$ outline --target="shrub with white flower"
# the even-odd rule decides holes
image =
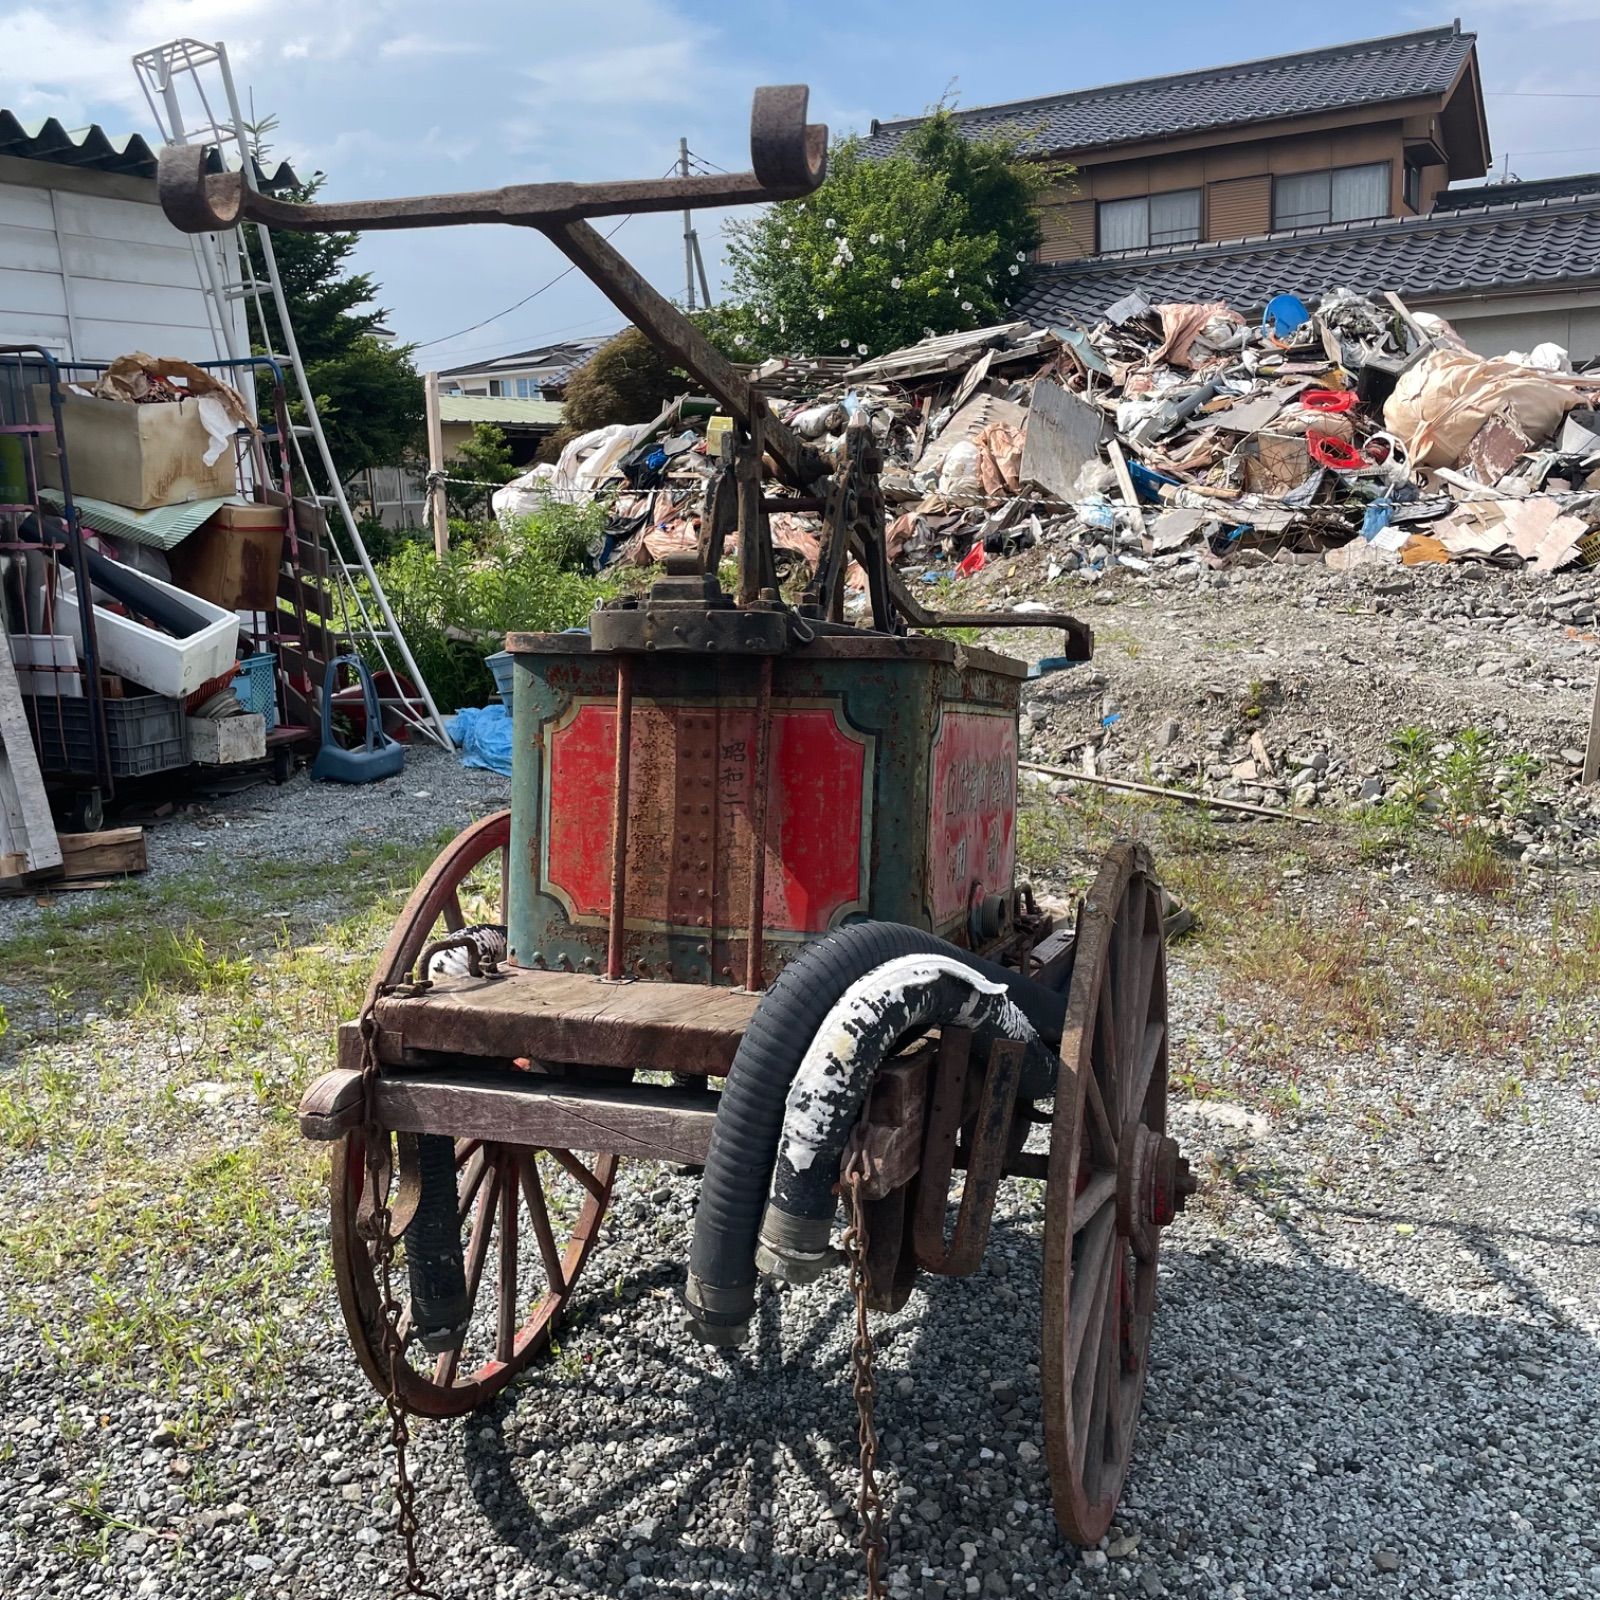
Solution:
[[[1042,182],[1037,166],[1021,160],[1012,141],[1002,136],[976,163],[945,111],[934,110],[893,156],[868,161],[855,140],[841,140],[830,150],[828,179],[809,199],[784,202],[738,215],[728,224],[727,279],[723,300],[708,323],[741,357],[800,354],[835,348],[865,358],[930,337],[1003,319],[1005,301],[996,284],[1015,286],[1038,234],[1036,203]],[[933,323],[918,334],[918,311]]]

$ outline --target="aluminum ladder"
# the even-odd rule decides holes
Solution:
[[[370,642],[384,670],[399,678],[390,656],[391,646],[406,677],[415,685],[418,704],[405,697],[393,702],[400,716],[421,735],[449,750],[453,747],[441,715],[401,631],[363,541],[333,461],[300,354],[276,262],[270,228],[241,221],[232,238],[236,277],[219,270],[229,241],[213,234],[200,247],[206,284],[223,347],[229,357],[242,356],[233,309],[237,303],[254,304],[263,349],[271,348],[261,302],[271,298],[306,422],[292,427],[291,452],[314,499],[330,519],[337,514],[348,544],[328,540],[345,612],[344,631]],[[250,188],[259,189],[255,144],[243,117],[225,45],[179,38],[134,56],[135,73],[164,144],[215,146],[226,166],[240,170]],[[244,230],[254,227],[264,268],[264,284],[256,273]],[[320,493],[302,442],[310,438],[327,492]]]

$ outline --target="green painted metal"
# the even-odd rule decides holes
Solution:
[[[940,859],[929,829],[937,797],[930,788],[941,727],[952,713],[984,713],[1008,742],[1003,761],[1014,821],[1015,727],[1023,666],[1007,657],[925,637],[890,638],[823,635],[773,660],[772,699],[775,720],[788,712],[830,713],[839,736],[822,744],[844,762],[861,761],[860,796],[828,815],[775,816],[768,827],[768,877],[818,851],[830,857],[824,872],[837,874],[859,858],[860,896],[832,909],[831,925],[867,917],[919,926],[969,945],[965,907],[936,920],[933,907]],[[711,717],[720,747],[751,728],[762,666],[758,657],[663,652],[632,656],[635,736],[631,761],[625,971],[631,976],[733,985],[744,978],[750,834],[713,772],[714,857],[703,879],[695,879],[697,835],[684,834],[684,861],[667,862],[677,845],[660,843],[678,824],[665,814],[676,800],[697,814],[708,779],[697,762],[697,738]],[[583,710],[613,719],[619,656],[591,652],[585,635],[513,635],[506,643],[514,658],[512,844],[508,897],[511,956],[519,965],[604,972],[609,917],[592,892],[581,907],[557,879],[609,880],[611,856],[610,770],[615,744],[606,746],[604,775],[594,754],[575,844],[571,810],[560,812],[552,752]],[[763,940],[762,980],[769,983],[787,959],[828,929],[767,927]],[[715,922],[707,929],[669,920],[683,902],[693,911],[705,880],[714,880]],[[1006,882],[983,882],[986,892],[1009,890],[1015,865],[1008,850],[999,868]],[[573,851],[585,852],[581,875],[572,871]],[[685,715],[694,720],[676,727],[664,718]],[[835,771],[832,788],[850,788]]]

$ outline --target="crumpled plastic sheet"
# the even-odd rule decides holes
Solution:
[[[462,766],[489,770],[510,777],[512,770],[512,722],[509,710],[501,703],[480,708],[468,707],[460,709],[446,723],[446,732],[462,752]]]

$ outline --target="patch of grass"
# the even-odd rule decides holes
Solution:
[[[256,1391],[278,1383],[293,1354],[290,1329],[307,1292],[327,1271],[321,1241],[302,1221],[320,1194],[311,1153],[290,1127],[271,1124],[243,1147],[175,1159],[170,1153],[77,1172],[69,1194],[25,1212],[0,1233],[0,1248],[28,1303],[22,1308],[55,1358],[99,1388],[154,1387],[183,1406],[187,1431],[199,1437],[245,1385]]]
[[[1275,993],[1280,1019],[1285,1008],[1294,1014],[1290,1019],[1329,1042],[1371,1042],[1383,1032],[1387,1011],[1397,999],[1385,965],[1375,957],[1363,917],[1329,917],[1314,913],[1280,911],[1256,918],[1249,934],[1236,940],[1229,950],[1226,977],[1234,983],[1252,985]]]
[[[1527,809],[1539,764],[1525,753],[1505,751],[1492,733],[1478,728],[1464,728],[1445,738],[1417,725],[1400,729],[1388,742],[1395,769],[1383,802],[1360,815],[1362,859],[1377,859],[1425,832],[1443,835],[1444,846],[1437,854],[1437,873],[1444,888],[1489,897],[1505,894],[1515,883],[1515,869],[1503,852],[1504,829]]]
[[[285,858],[197,868],[151,887],[136,881],[66,905],[49,905],[28,927],[0,941],[0,969],[9,985],[57,993],[57,1023],[69,1008],[97,1004],[132,1011],[162,996],[240,992],[250,984],[253,956],[283,933],[267,920],[279,912],[290,928],[307,924],[301,907],[321,901],[345,907],[380,899],[387,905],[405,892],[448,835],[420,847],[384,841],[357,842],[338,859]]]

